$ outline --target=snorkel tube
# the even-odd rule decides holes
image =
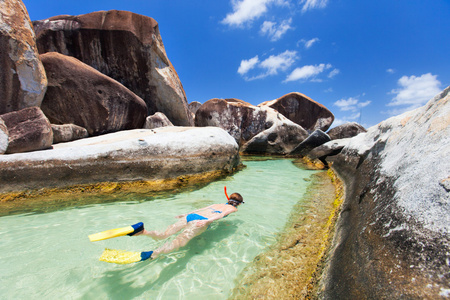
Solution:
[[[224,192],[227,199],[229,202],[230,199],[227,193],[227,189],[225,185],[224,187]]]

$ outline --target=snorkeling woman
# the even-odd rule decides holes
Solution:
[[[234,193],[230,195],[227,203],[223,204],[215,204],[195,210],[189,213],[176,216],[180,220],[172,225],[168,226],[166,230],[162,232],[156,231],[148,231],[142,227],[141,231],[134,234],[134,236],[143,235],[149,236],[155,239],[164,239],[182,230],[184,230],[172,241],[167,243],[153,251],[150,258],[155,258],[162,253],[169,253],[180,248],[185,246],[190,240],[204,232],[212,222],[224,218],[230,214],[238,211],[238,206],[243,203],[244,203],[243,198],[239,193]]]

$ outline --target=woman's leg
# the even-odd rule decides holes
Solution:
[[[144,229],[142,233],[144,235],[150,236],[154,239],[164,239],[176,233],[187,226],[187,222],[185,218],[183,218],[177,222],[167,227],[165,231],[164,232],[154,231],[148,231]]]
[[[199,227],[196,225],[196,221],[192,221],[187,224],[186,229],[175,238],[172,242],[168,242],[153,252],[152,258],[156,258],[159,254],[164,253],[168,253],[178,249],[185,246],[190,240],[202,233],[208,228],[208,225],[203,226]]]

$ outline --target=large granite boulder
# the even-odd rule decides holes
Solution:
[[[353,137],[359,134],[367,131],[364,127],[359,124],[355,122],[349,122],[330,129],[327,133],[330,136],[331,140],[349,138]]]
[[[187,106],[187,100],[183,87],[173,66],[167,57],[159,30],[158,24],[153,18],[125,11],[112,10],[95,12],[83,15],[73,16],[64,15],[33,22],[36,33],[39,52],[59,52],[66,55],[75,57],[106,75],[120,82],[144,100],[147,105],[148,111],[147,115],[151,115],[157,112],[162,112],[170,119],[173,124],[181,126],[191,126],[193,122]]]
[[[325,299],[439,299],[448,297],[450,289],[450,190],[446,184],[450,179],[450,86],[423,107],[389,119],[352,138],[337,156],[328,157],[333,163],[333,167],[345,183],[345,199],[336,226],[336,232],[332,247],[321,283],[321,297]]]
[[[350,138],[345,138],[347,139],[339,139],[330,141],[312,149],[312,150],[308,152],[307,156],[312,160],[317,159],[324,159],[329,156],[333,156],[339,154],[342,150],[349,142]]]
[[[39,107],[31,107],[1,115],[0,117],[4,122],[7,128],[9,136],[9,143],[6,152],[7,154],[40,150],[50,148],[53,142],[53,134],[50,122]]]
[[[55,144],[63,142],[67,142],[77,140],[83,138],[85,138],[89,136],[88,132],[85,128],[72,124],[62,124],[64,125],[51,124],[52,129],[53,133],[53,144]]]
[[[286,154],[291,151],[308,136],[308,132],[300,126],[292,122],[276,111],[268,107],[257,107],[238,99],[211,99],[204,103],[197,111],[195,117],[195,122],[196,126],[216,126],[225,129],[230,135],[234,137],[242,152],[247,153],[259,153]]]
[[[318,129],[312,133],[303,141],[293,149],[290,153],[292,155],[297,155],[304,156],[310,152],[313,149],[317,147],[330,141],[331,139],[328,134],[324,133],[322,130]]]
[[[0,7],[0,114],[20,110],[27,107],[40,106],[42,100],[44,96],[47,84],[46,74],[40,61],[36,46],[34,31],[26,9],[21,0],[2,0]]]
[[[195,115],[197,111],[201,106],[202,105],[201,103],[197,101],[194,101],[190,103],[189,102],[188,107],[191,113],[192,117],[195,123]]]
[[[206,128],[184,127],[172,127],[152,129],[138,129],[107,134],[54,145],[52,150],[40,151],[24,154],[0,155],[0,193],[85,184],[91,184],[103,182],[142,181],[149,181],[169,179],[175,179],[182,176],[215,174],[226,175],[235,169],[240,163],[238,147],[234,139],[222,129],[213,127]]]
[[[274,109],[295,123],[298,124],[310,132],[319,129],[325,132],[330,127],[334,120],[334,115],[323,105],[315,101],[303,94],[295,92],[292,92],[281,97],[275,100],[267,101],[260,104],[259,106],[267,106]]]
[[[141,128],[145,121],[147,110],[145,102],[140,98],[118,82],[92,68],[73,57],[66,56],[55,52],[40,55],[48,76],[48,88],[41,107],[45,114],[53,124],[74,124],[85,128],[90,135],[97,135],[121,130]]]
[[[0,154],[4,154],[6,152],[8,145],[8,138],[9,136],[7,128],[3,120],[3,119],[0,118]]]

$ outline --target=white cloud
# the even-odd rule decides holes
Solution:
[[[371,102],[371,101],[360,102],[358,98],[349,97],[351,98],[345,99],[341,99],[332,104],[340,108],[341,111],[351,111],[355,112],[359,110],[364,107],[368,106]]]
[[[268,6],[271,4],[282,6],[287,4],[286,1],[280,0],[232,0],[231,3],[233,8],[233,12],[228,14],[222,21],[222,23],[232,26],[241,26],[245,24],[245,23],[249,23],[265,14],[268,10]]]
[[[284,71],[288,68],[294,63],[297,58],[297,53],[296,51],[292,51],[286,50],[286,51],[278,55],[272,55],[268,58],[261,62],[260,66],[266,69],[268,74],[270,75],[274,75],[278,73],[278,70],[282,70]]]
[[[391,106],[407,106],[406,110],[411,110],[420,107],[437,94],[441,91],[440,86],[441,82],[437,80],[437,75],[433,75],[429,72],[418,77],[413,75],[408,77],[409,76],[403,76],[398,80],[398,84],[400,88],[391,90],[391,93],[397,95],[386,105]]]
[[[318,8],[322,8],[326,7],[328,0],[303,0],[299,3],[304,3],[302,10],[302,12],[305,12],[311,9]]]
[[[336,69],[334,69],[328,74],[328,78],[332,78],[339,74],[340,72],[340,70],[335,68]]]
[[[395,70],[391,68],[390,68],[386,70],[386,72],[391,74],[395,73]]]
[[[246,74],[249,71],[255,67],[259,62],[259,60],[258,55],[248,60],[242,60],[239,67],[237,72],[242,75]]]
[[[311,48],[313,45],[314,44],[319,41],[319,38],[314,38],[312,39],[311,39],[307,41],[303,39],[300,41],[304,42],[304,47],[307,49]]]
[[[285,50],[286,51],[277,55],[272,55],[260,62],[258,56],[256,56],[248,60],[242,60],[239,68],[238,69],[238,73],[242,75],[248,81],[252,80],[259,79],[272,75],[276,75],[280,71],[285,71],[294,64],[298,57],[296,51]],[[250,77],[246,76],[247,72],[257,67],[265,70],[257,75]]]
[[[292,21],[292,17],[291,19],[284,20],[278,27],[276,22],[266,21],[261,25],[261,32],[263,35],[267,35],[270,39],[272,41],[276,41],[280,39],[288,30],[293,28],[290,25]]]
[[[321,64],[317,65],[308,65],[294,69],[291,73],[286,79],[285,82],[300,80],[306,80],[311,78],[315,79],[314,77],[321,73],[325,70],[330,68],[333,66],[330,64]],[[314,80],[317,81],[321,81],[319,80]]]

